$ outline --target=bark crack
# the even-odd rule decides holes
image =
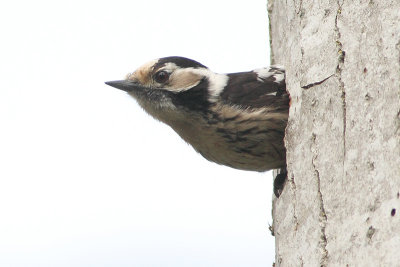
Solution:
[[[324,202],[323,197],[321,190],[321,181],[320,174],[317,168],[315,161],[317,157],[317,153],[313,150],[312,164],[316,178],[318,191],[317,192],[319,204],[319,221],[321,236],[320,234],[319,248],[320,246],[322,256],[320,260],[320,266],[324,266],[323,267],[327,266],[328,255],[327,246],[326,226],[327,224],[327,216],[325,210]],[[313,145],[316,145],[316,134],[313,133],[312,137],[313,143]]]
[[[272,14],[274,6],[274,0],[269,0],[267,4],[268,18],[269,26],[268,24],[269,30],[269,35],[270,53],[270,61],[271,65],[274,65],[275,63],[274,50],[272,46]]]
[[[300,87],[303,89],[308,89],[317,85],[319,85],[323,83],[330,78],[336,74],[333,74],[329,76],[320,81],[319,81],[309,84],[302,86]]]
[[[301,18],[303,17],[305,12],[303,8],[303,0],[300,0],[299,2],[299,6],[297,10],[296,5],[296,0],[294,0],[295,11],[299,16]]]
[[[292,175],[290,179],[289,179],[292,191],[293,191],[293,199],[292,203],[293,207],[293,212],[294,226],[294,230],[297,231],[299,223],[298,224],[298,219],[296,213],[296,200],[297,202],[296,193],[296,185],[294,179],[294,175]]]
[[[304,261],[302,256],[300,256],[300,267],[303,267],[304,265]]]
[[[341,92],[342,105],[343,121],[343,165],[344,165],[346,153],[346,106],[347,108],[346,99],[346,94],[345,87],[344,83],[342,79],[342,68],[344,63],[345,57],[345,51],[343,50],[343,46],[340,40],[341,38],[341,33],[338,24],[338,20],[342,10],[343,1],[337,0],[337,5],[338,7],[335,19],[335,28],[334,28],[336,35],[336,44],[338,52],[338,61],[336,71],[336,75],[339,81],[339,85]]]
[[[400,133],[400,108],[399,106],[399,110],[397,114],[397,115],[396,119],[397,117],[396,123],[397,121],[397,127],[395,133],[396,134]],[[399,53],[398,58],[399,70],[398,68],[399,74],[400,76],[400,39],[396,44],[396,49],[398,52]],[[400,100],[400,85],[399,83],[398,97]]]

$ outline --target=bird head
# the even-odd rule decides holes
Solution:
[[[189,104],[184,102],[190,96],[196,97],[196,101],[200,104],[199,97],[204,93],[203,97],[207,98],[209,79],[213,77],[213,72],[199,62],[183,57],[166,57],[150,61],[143,65],[133,72],[128,74],[124,80],[106,82],[107,85],[126,91],[135,98],[144,107],[151,105],[155,108],[173,108],[179,105]]]

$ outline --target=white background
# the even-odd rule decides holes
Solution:
[[[122,79],[124,75],[149,60],[164,56],[179,55],[195,59],[217,72],[245,71],[269,65],[267,11],[266,0],[240,1],[177,1],[42,1],[8,1],[2,4],[0,12],[1,41],[0,52],[0,266],[247,266],[271,266],[274,254],[273,239],[268,229],[271,218],[272,177],[270,173],[254,173],[235,170],[206,161],[184,142],[167,126],[156,121],[142,111],[133,99],[123,92],[105,85],[104,81]]]

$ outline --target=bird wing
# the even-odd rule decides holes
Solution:
[[[244,108],[260,108],[267,107],[278,112],[281,111],[287,111],[289,106],[289,97],[286,90],[285,77],[285,71],[281,68],[272,66],[267,68],[259,69],[253,71],[228,74],[229,78],[228,83],[224,91],[220,94],[221,100],[227,104],[240,106]]]

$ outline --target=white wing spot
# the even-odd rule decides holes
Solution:
[[[257,79],[259,82],[263,82],[267,79],[271,77],[273,77],[274,78],[272,82],[277,83],[281,83],[285,78],[285,71],[283,67],[281,66],[272,66],[265,68],[255,69],[254,71],[257,75]]]
[[[253,71],[257,74],[257,77],[258,81],[262,82],[263,80],[268,78],[272,76],[276,72],[271,71],[271,69],[269,68],[259,68],[261,69],[257,69]]]
[[[281,73],[274,75],[275,79],[275,81],[273,82],[277,83],[281,83],[285,78],[285,77],[284,73]]]
[[[276,96],[277,94],[277,92],[272,92],[270,93],[264,95]]]

